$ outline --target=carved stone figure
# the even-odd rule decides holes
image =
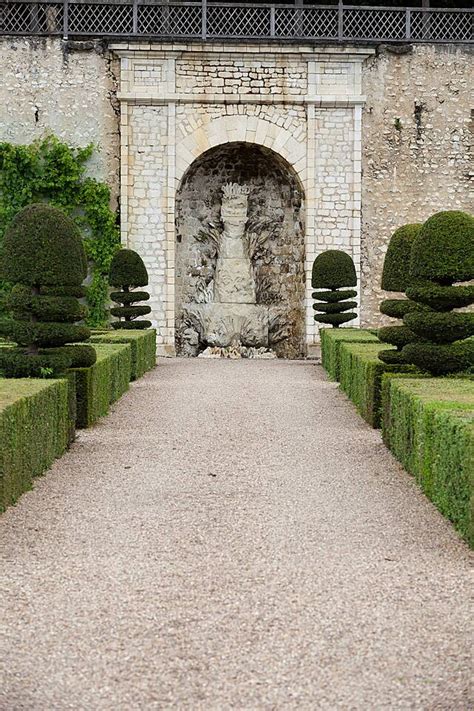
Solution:
[[[221,217],[224,228],[220,242],[214,284],[214,301],[220,303],[239,303],[256,304],[255,280],[252,271],[251,261],[244,241],[247,218],[249,187],[232,183],[223,186],[223,197],[221,211]]]
[[[255,250],[258,243],[254,233],[247,235],[249,187],[235,183],[226,183],[222,190],[221,220],[223,228],[219,234],[213,226],[208,238],[217,252],[216,266],[213,279],[201,283],[197,289],[194,302],[183,305],[184,318],[199,324],[199,339],[201,346],[219,350],[232,348],[233,352],[240,348],[245,357],[262,357],[259,351],[268,349],[269,341],[274,342],[280,339],[275,337],[281,320],[281,312],[276,313],[275,307],[257,303],[257,290],[249,249]],[[183,339],[186,343],[185,351],[189,352],[197,348],[197,343],[191,342],[190,333],[186,332]],[[203,231],[197,237],[198,242],[205,243],[207,235]],[[244,354],[249,353],[252,348],[252,356]]]

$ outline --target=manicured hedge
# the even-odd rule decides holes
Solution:
[[[451,520],[458,531],[474,548],[474,380],[458,378],[393,378],[384,376],[382,388],[383,416],[383,438],[388,447],[408,471],[413,474],[425,493],[445,516]]]
[[[89,340],[94,343],[128,343],[131,347],[131,379],[135,380],[141,377],[144,373],[156,366],[156,331],[152,329],[139,331],[123,329],[119,331],[104,331],[100,333],[94,332]]]
[[[340,347],[342,343],[352,342],[365,343],[379,343],[375,334],[368,330],[353,328],[334,329],[330,328],[325,328],[320,330],[322,364],[331,379],[334,380],[339,380],[340,358]]]
[[[6,379],[0,378],[0,511],[14,503],[23,492],[31,488],[32,479],[48,469],[56,458],[62,455],[67,448],[71,438],[70,407],[70,390],[67,379],[48,380],[32,379]]]
[[[110,405],[121,397],[128,389],[131,376],[131,348],[128,343],[122,344],[97,343],[93,345],[97,352],[97,362],[89,368],[73,368],[70,372],[75,374],[76,400],[77,407],[76,426],[82,428],[92,425],[101,417],[108,413]]]
[[[378,357],[379,352],[387,349],[386,344],[378,343],[353,343],[347,342],[340,345],[340,382],[341,388],[353,402],[362,416],[373,428],[380,427],[381,411],[381,382],[382,374],[386,372],[397,373],[404,373],[417,372],[413,366],[389,364],[382,362]]]

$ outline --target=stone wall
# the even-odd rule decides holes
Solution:
[[[98,43],[63,42],[53,39],[0,38],[0,141],[27,144],[51,132],[70,144],[80,146],[95,143],[98,149],[91,160],[89,170],[95,177],[108,182],[116,205],[119,189],[119,163],[120,147],[119,124],[119,106],[116,95],[118,84],[118,61]]]
[[[181,180],[192,163],[209,149],[227,142],[253,143],[272,150],[293,167],[305,193],[305,271],[308,276],[312,260],[322,250],[331,247],[346,249],[361,267],[361,323],[379,324],[380,274],[389,236],[398,225],[423,219],[441,209],[473,210],[472,161],[469,151],[473,129],[471,90],[473,83],[472,50],[466,47],[438,46],[381,47],[364,61],[364,49],[242,45],[118,45],[105,51],[100,43],[17,38],[0,38],[0,140],[26,144],[50,131],[74,145],[97,144],[98,148],[90,172],[110,183],[114,197],[120,194],[123,243],[141,251],[152,275],[151,300],[162,352],[173,353],[175,313],[175,199]],[[311,288],[307,278],[305,293],[306,342],[309,346],[319,338],[311,307]]]
[[[203,58],[201,54],[190,52],[176,65],[176,90],[180,92],[201,95],[221,90],[225,94],[233,94],[237,89],[240,95],[266,96],[270,94],[284,96],[301,96],[307,93],[307,65],[295,56],[282,58],[263,53],[250,59],[243,54],[236,53],[231,56],[215,58],[208,56]]]
[[[319,252],[330,247],[344,249],[352,255],[359,271],[360,249],[361,113],[361,65],[369,50],[354,48],[293,48],[289,46],[221,45],[178,45],[158,44],[111,45],[121,59],[121,224],[124,244],[146,255],[148,261],[166,262],[166,273],[151,298],[152,314],[158,330],[158,346],[161,353],[175,353],[175,328],[186,288],[182,283],[182,249],[176,238],[183,230],[176,200],[189,169],[212,149],[238,143],[269,150],[293,175],[305,204],[305,218],[296,241],[296,252],[288,258],[295,245],[289,237],[296,229],[285,229],[286,246],[274,244],[283,254],[274,253],[276,284],[270,285],[264,298],[278,287],[293,316],[292,334],[282,355],[301,355],[318,341],[318,328],[313,317],[310,276],[312,263]],[[151,181],[144,190],[141,171],[135,169],[137,150],[145,152],[156,165],[156,178],[161,184],[160,196],[151,197]],[[279,258],[294,284],[289,289],[278,263]],[[214,200],[209,198],[205,208],[212,214]],[[149,119],[141,122],[137,108],[146,113]],[[166,118],[157,130],[157,114]],[[214,190],[202,175],[201,183]],[[139,121],[140,142],[135,141]],[[277,189],[268,183],[269,195]],[[297,245],[304,235],[304,249]],[[228,175],[232,182],[240,177]],[[299,316],[304,308],[304,320]]]
[[[403,224],[423,221],[432,214],[440,210],[457,209],[474,212],[474,175],[472,151],[474,107],[472,88],[474,84],[473,50],[448,46],[409,46],[401,53],[385,48],[366,61],[363,72],[363,92],[367,98],[363,112],[362,193],[362,324],[375,325],[382,322],[378,307],[384,293],[380,288],[380,279],[384,256],[391,233]]]

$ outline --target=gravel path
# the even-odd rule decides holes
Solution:
[[[0,518],[2,610],[0,624],[7,626],[1,642],[0,708],[10,711],[181,709],[427,709],[466,710],[474,707],[469,680],[472,669],[472,581],[469,551],[386,450],[378,433],[369,428],[319,367],[308,362],[168,360],[136,384],[99,425],[81,433],[73,448],[13,507]]]

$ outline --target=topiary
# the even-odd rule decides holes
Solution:
[[[437,213],[429,218],[423,225],[420,233],[413,246],[410,264],[410,272],[411,278],[431,281],[441,285],[450,285],[456,282],[470,281],[473,277],[474,271],[474,217],[466,213],[458,211],[447,211]]]
[[[109,274],[109,281],[112,286],[122,288],[120,292],[111,292],[110,298],[121,306],[111,308],[109,312],[120,320],[112,322],[113,329],[145,329],[151,327],[151,322],[147,320],[135,320],[140,316],[150,313],[152,309],[147,305],[136,305],[137,302],[149,299],[149,293],[145,291],[130,291],[135,288],[148,285],[148,274],[142,259],[135,251],[128,249],[122,249],[115,254],[112,261]]]
[[[0,322],[0,334],[18,344],[18,348],[0,350],[0,368],[7,377],[30,377],[60,374],[75,363],[76,357],[81,362],[95,363],[95,350],[90,346],[81,346],[79,350],[69,344],[86,340],[91,336],[88,328],[74,323],[84,318],[85,310],[73,293],[83,293],[81,284],[86,275],[87,268],[82,239],[74,222],[58,209],[46,204],[40,203],[25,207],[16,215],[5,234],[0,269],[1,277],[16,284],[4,301],[12,319]]]
[[[357,291],[348,289],[338,290],[342,287],[357,286],[357,278],[353,259],[346,253],[339,250],[329,250],[319,255],[314,261],[312,271],[312,288],[325,290],[321,291],[314,291],[312,297],[319,300],[313,304],[313,309],[321,313],[317,313],[313,318],[318,322],[331,325],[336,328],[345,323],[356,318],[357,314],[353,312],[344,313],[357,307],[357,302],[347,300],[357,295]]]
[[[474,334],[474,313],[454,313],[452,309],[474,304],[474,286],[453,286],[454,282],[474,280],[474,217],[458,211],[446,211],[435,214],[425,222],[414,242],[410,262],[410,274],[414,282],[407,290],[407,296],[431,310],[409,313],[404,316],[404,324],[426,342],[415,344],[404,346],[403,354],[407,361],[436,375],[462,371],[474,366],[474,344],[466,339]]]
[[[385,291],[404,292],[410,283],[408,270],[413,242],[421,228],[421,224],[407,224],[397,229],[393,234],[390,240],[384,262],[382,275],[381,286]],[[402,364],[407,363],[401,351],[406,344],[420,340],[416,334],[405,325],[396,325],[379,328],[377,334],[379,339],[383,342],[396,346],[396,350],[390,349],[379,352],[379,358],[386,363],[395,364]],[[402,319],[406,314],[421,308],[418,304],[406,299],[389,299],[383,301],[380,306],[380,312],[395,319]]]

